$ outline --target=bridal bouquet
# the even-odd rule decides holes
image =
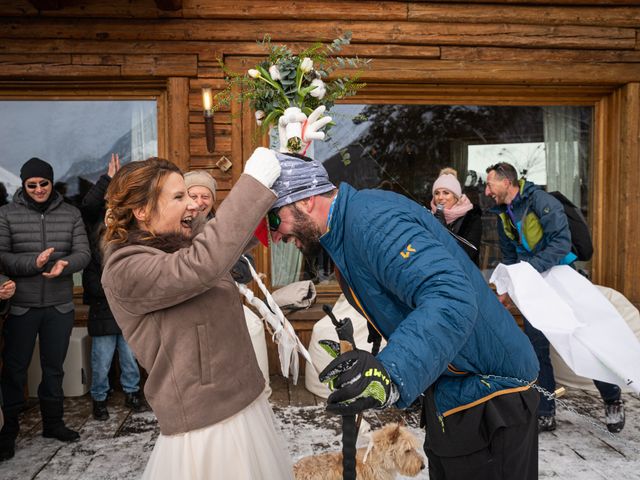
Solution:
[[[322,114],[333,106],[335,101],[355,94],[364,84],[358,82],[359,70],[350,77],[328,78],[335,70],[360,69],[368,65],[371,60],[354,57],[341,57],[336,54],[351,41],[351,34],[347,33],[327,45],[317,43],[296,55],[284,45],[272,45],[269,35],[265,37],[261,43],[268,52],[268,57],[242,75],[229,72],[225,69],[228,76],[227,87],[215,97],[219,106],[227,105],[234,99],[240,101],[248,100],[255,113],[256,122],[261,127],[263,132],[277,125],[280,136],[280,150],[303,154],[311,140],[325,138],[321,129],[331,122],[331,118]],[[234,98],[234,85],[240,85],[240,93]]]

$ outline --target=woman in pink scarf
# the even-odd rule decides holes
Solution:
[[[432,193],[431,210],[447,229],[454,233],[459,244],[467,253],[473,262],[479,265],[479,252],[482,232],[481,211],[479,207],[473,205],[466,195],[462,193],[461,185],[457,178],[457,172],[451,168],[441,170],[440,175],[433,185]]]

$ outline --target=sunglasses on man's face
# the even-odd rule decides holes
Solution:
[[[50,181],[46,180],[44,180],[37,183],[27,183],[26,186],[29,189],[35,189],[39,186],[40,188],[44,188],[50,185]]]
[[[267,217],[270,231],[274,232],[278,230],[281,223],[281,220],[278,214],[280,208],[270,210],[267,214]]]

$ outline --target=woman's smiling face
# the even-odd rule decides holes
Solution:
[[[150,219],[144,222],[145,228],[157,234],[170,233],[181,233],[185,235],[191,235],[191,222],[193,218],[197,213],[197,204],[189,197],[183,177],[179,174],[175,172],[171,172],[166,178],[160,193],[155,211],[150,214]]]
[[[457,203],[457,199],[455,195],[449,190],[445,188],[439,188],[434,191],[434,203],[438,205],[438,204],[442,204],[445,208],[449,209]]]

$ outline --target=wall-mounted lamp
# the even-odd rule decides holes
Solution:
[[[207,148],[209,153],[213,153],[215,149],[214,122],[213,114],[214,116],[212,89],[208,85],[202,88],[203,107],[205,132]]]

